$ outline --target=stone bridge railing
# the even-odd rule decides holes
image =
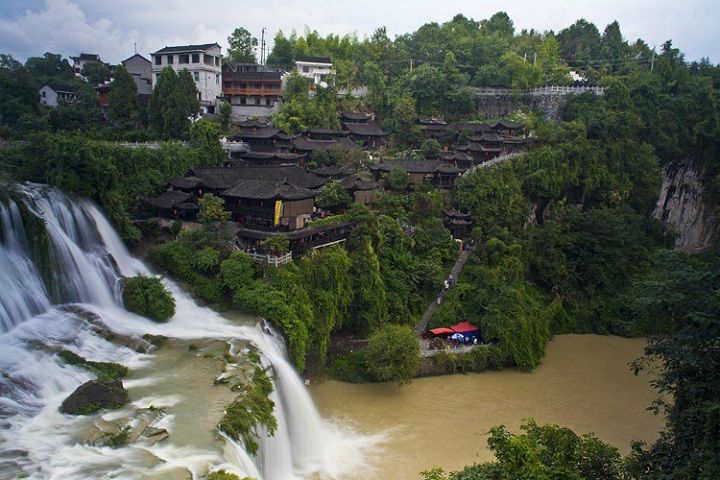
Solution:
[[[502,88],[479,88],[475,91],[480,95],[493,95],[512,94],[516,93],[534,95],[556,95],[579,94],[587,91],[591,91],[598,95],[604,95],[604,87],[586,86],[557,86],[551,85],[549,86],[538,87],[531,89],[521,90]]]

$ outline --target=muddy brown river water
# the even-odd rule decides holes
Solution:
[[[540,424],[549,423],[571,428],[578,434],[593,432],[603,441],[617,447],[622,454],[628,454],[632,440],[652,442],[663,428],[663,419],[646,410],[656,395],[649,383],[651,374],[634,375],[627,364],[642,355],[645,340],[591,335],[560,335],[550,341],[542,365],[529,374],[512,370],[423,378],[404,386],[394,383],[357,385],[330,381],[310,386],[312,396],[322,416],[340,424],[349,425],[360,433],[384,437],[363,471],[352,478],[420,479],[419,472],[439,465],[447,471],[458,470],[466,465],[492,460],[493,456],[486,443],[488,429],[501,424],[517,432],[523,418],[532,417]]]

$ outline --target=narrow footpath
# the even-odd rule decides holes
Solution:
[[[414,328],[414,334],[420,338],[422,333],[426,329],[431,317],[438,307],[439,305],[437,301],[433,300],[426,311],[420,319]],[[467,249],[463,248],[460,253],[456,262],[451,271],[452,278],[456,280],[459,279],[460,274],[471,252],[471,248]],[[424,345],[424,342],[420,343]]]

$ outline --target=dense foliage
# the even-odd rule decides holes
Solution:
[[[175,300],[171,293],[159,278],[139,274],[135,276],[124,278],[122,282],[123,296],[123,300],[126,308],[130,311],[147,317],[159,322],[164,322],[171,318],[175,313]]]
[[[523,480],[527,479],[546,480],[554,479],[615,480],[620,478],[621,466],[621,457],[616,448],[604,443],[592,434],[579,436],[570,429],[554,425],[539,425],[532,419],[528,419],[521,427],[522,434],[512,434],[503,426],[493,427],[490,431],[488,445],[495,455],[496,461],[465,467],[462,471],[445,474],[441,468],[437,467],[421,473],[425,480]]]
[[[638,445],[626,468],[636,478],[710,478],[717,470],[718,444],[717,252],[691,258],[669,251],[674,236],[652,218],[663,169],[682,159],[698,165],[712,204],[720,203],[720,119],[717,105],[720,69],[705,59],[688,64],[669,39],[657,52],[641,40],[626,42],[616,21],[600,29],[583,19],[557,32],[517,31],[508,15],[501,12],[480,21],[458,15],[443,23],[433,22],[390,40],[384,27],[362,40],[352,35],[323,37],[308,27],[303,34],[278,32],[267,63],[290,69],[298,55],[330,56],[337,71],[326,85],[311,86],[295,71],[288,78],[282,110],[272,121],[289,134],[315,126],[337,128],[342,108],[373,112],[389,135],[384,153],[404,158],[435,158],[443,148],[470,135],[467,130],[425,143],[417,115],[443,116],[446,120],[480,121],[474,88],[495,87],[524,88],[571,84],[570,69],[605,92],[569,96],[552,122],[540,112],[516,111],[514,118],[527,123],[534,146],[524,156],[463,175],[452,194],[436,192],[427,183],[409,188],[407,170],[390,171],[374,210],[354,206],[344,218],[358,223],[345,249],[332,248],[284,267],[261,272],[243,252],[234,252],[215,227],[227,215],[210,196],[203,203],[203,225],[149,251],[155,264],[187,283],[201,299],[247,310],[274,321],[286,336],[292,361],[301,371],[310,357],[322,365],[328,360],[331,335],[365,336],[412,325],[434,297],[459,251],[440,219],[443,209],[456,208],[470,213],[475,245],[465,269],[432,318],[430,327],[451,325],[463,319],[477,324],[493,347],[479,360],[500,369],[508,357],[521,369],[530,370],[540,363],[548,336],[564,332],[593,332],[629,335],[662,334],[651,342],[646,356],[663,364],[657,385],[669,400],[656,406],[668,417],[668,430],[653,446]],[[104,127],[94,86],[75,77],[67,61],[49,52],[21,63],[0,54],[0,136],[13,142],[0,149],[0,167],[10,178],[48,183],[98,202],[127,240],[137,240],[141,233],[129,220],[142,216],[137,197],[157,195],[165,186],[165,178],[184,174],[190,167],[221,164],[224,156],[215,139],[225,127],[206,120],[190,123],[198,109],[196,91],[190,74],[162,71],[146,113],[149,130],[143,130],[143,112],[134,118],[122,99],[110,101],[116,126]],[[613,450],[555,426],[540,427],[530,422],[518,436],[497,427],[492,438],[499,462],[462,471],[452,478],[521,478],[523,468],[541,477],[602,478],[617,464]],[[384,373],[385,359],[358,352],[339,360],[335,370],[354,380],[402,378]],[[37,104],[38,88],[48,82],[75,90],[76,100],[53,109]],[[312,156],[311,164],[357,167],[365,163],[365,154],[329,152]],[[190,139],[193,147],[167,142],[158,150],[123,148],[106,140],[144,140],[152,137]],[[241,27],[231,34],[231,55],[252,55],[253,39]],[[318,199],[329,209],[344,209],[348,201],[334,184]],[[85,70],[86,78],[105,81],[108,75],[98,64]],[[353,96],[359,86],[368,89],[364,100]],[[127,79],[119,69],[114,79],[121,85]],[[591,466],[581,463],[588,458],[599,460]]]

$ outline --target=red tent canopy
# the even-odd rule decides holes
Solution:
[[[444,327],[441,327],[429,330],[429,331],[435,335],[451,334],[456,332],[451,328]]]
[[[477,331],[481,330],[479,328],[473,325],[466,321],[457,324],[449,328],[453,331],[460,333],[464,333]]]

